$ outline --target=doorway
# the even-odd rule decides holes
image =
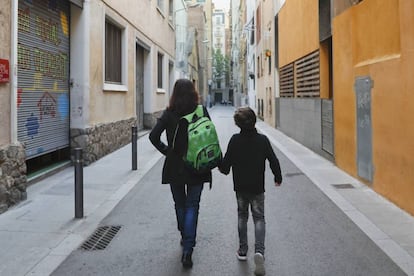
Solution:
[[[137,126],[138,130],[142,130],[144,127],[144,76],[145,60],[144,62],[145,56],[145,51],[146,51],[143,47],[138,44],[136,44],[136,98],[136,108]]]

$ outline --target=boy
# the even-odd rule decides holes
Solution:
[[[237,109],[234,115],[235,124],[241,129],[240,133],[234,134],[230,140],[224,158],[218,170],[227,175],[232,167],[234,190],[236,194],[238,209],[238,220],[239,248],[237,252],[237,258],[241,261],[247,260],[247,253],[248,249],[247,234],[248,209],[250,204],[255,228],[255,251],[254,260],[256,265],[255,272],[256,275],[265,275],[264,260],[265,223],[264,212],[264,182],[265,162],[266,158],[274,175],[275,186],[280,186],[282,182],[282,177],[279,162],[275,154],[267,137],[258,133],[255,127],[256,120],[256,116],[253,110],[248,107],[242,107]]]

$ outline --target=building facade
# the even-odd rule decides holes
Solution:
[[[246,70],[246,83],[247,95],[246,104],[251,108],[257,113],[258,112],[257,107],[256,82],[256,63],[255,24],[255,8],[256,6],[254,1],[246,1],[246,5],[245,9],[246,13],[246,21],[243,27],[244,37],[246,41],[246,58],[245,62]]]
[[[414,215],[414,174],[412,169],[414,165],[414,125],[411,119],[414,112],[414,103],[413,99],[414,81],[411,71],[414,64],[414,16],[414,2],[409,0],[386,0],[382,1],[364,0],[351,5],[345,1],[338,1],[333,8],[332,34],[333,54],[333,75],[335,142],[335,161],[338,166],[364,182],[374,190],[389,199],[401,208]]]
[[[274,60],[275,62],[274,45],[274,5],[273,1],[257,1],[255,13],[256,13],[255,27],[256,49],[255,47],[256,63],[256,76],[257,112],[259,118],[260,118],[270,125],[275,126],[276,115],[275,114],[275,89],[274,85],[275,71]]]
[[[414,35],[413,22],[414,2],[407,0],[358,0],[354,1],[342,0],[278,0],[272,1],[256,0],[252,11],[252,2],[246,1],[246,20],[243,25],[250,38],[247,44],[246,65],[249,106],[255,108],[259,117],[315,152],[334,162],[339,167],[408,212],[414,215],[414,175],[410,172],[414,164],[413,151],[414,126],[410,119],[414,110],[410,93],[414,84],[410,69],[414,63],[413,48]],[[236,43],[232,52],[240,51],[241,43]],[[240,25],[233,12],[233,27]]]
[[[279,96],[276,100],[276,124],[278,128],[291,137],[328,159],[333,160],[334,151],[333,144],[332,82],[331,70],[332,60],[331,56],[332,40],[330,25],[330,0],[313,0],[309,1],[287,0],[276,15],[277,37],[277,43],[275,47],[278,56]]]
[[[137,4],[135,0],[111,1],[31,1],[27,0],[7,1],[4,6],[8,12],[1,13],[1,43],[0,58],[9,64],[9,79],[0,85],[0,105],[3,113],[0,119],[0,126],[3,130],[0,135],[0,213],[26,196],[27,182],[38,177],[33,173],[46,166],[69,162],[71,149],[78,147],[83,148],[83,162],[87,165],[130,142],[131,127],[136,125],[141,129],[153,126],[159,111],[168,101],[170,88],[174,78],[175,46],[170,42],[175,40],[175,32],[172,20],[172,1],[150,1]],[[136,14],[146,14],[145,18]]]
[[[225,59],[227,51],[227,43],[226,26],[228,18],[227,14],[224,10],[220,9],[213,10],[212,23],[212,56],[213,60],[212,69],[212,92],[211,97],[213,103],[219,103],[226,102],[233,99],[232,98],[227,87],[225,69],[226,63]]]

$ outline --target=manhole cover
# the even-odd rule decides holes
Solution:
[[[337,189],[351,189],[356,188],[351,184],[332,184],[333,187]]]
[[[121,228],[121,226],[100,226],[92,235],[82,244],[80,248],[84,250],[90,251],[95,250],[102,250],[106,248]]]

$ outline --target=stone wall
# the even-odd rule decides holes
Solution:
[[[26,190],[27,184],[27,175],[26,177],[27,170],[25,160],[25,151],[22,144],[11,144],[0,147],[0,214],[6,211],[11,206],[27,198],[27,194]]]
[[[104,124],[99,124],[87,129],[71,129],[70,133],[71,143],[71,148],[82,148],[84,165],[88,165],[108,154],[131,142],[131,138],[132,134],[131,131],[132,126],[136,125],[136,118],[130,118],[130,119]]]

